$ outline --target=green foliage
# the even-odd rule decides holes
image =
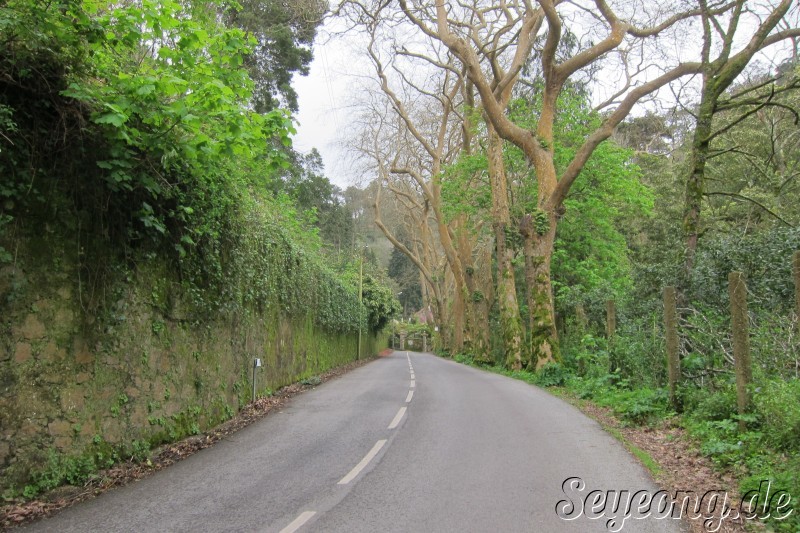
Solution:
[[[0,207],[0,216],[17,216],[33,210],[97,239],[110,241],[122,254],[143,246],[170,251],[178,259],[219,246],[218,238],[226,226],[228,214],[259,175],[271,173],[286,163],[278,147],[290,143],[291,121],[283,110],[260,115],[248,110],[252,86],[240,61],[251,45],[242,31],[225,29],[213,15],[186,3],[146,1],[101,9],[95,2],[48,2],[12,1],[2,12],[1,38],[10,45],[0,61],[3,88],[0,104],[6,122],[13,120],[16,135],[1,147],[0,171],[7,177],[0,193],[6,200]]]
[[[362,320],[379,329],[395,310],[382,284],[366,280],[367,317],[362,318],[353,285],[343,285],[317,252],[322,246],[308,213],[324,214],[325,206],[314,201],[334,193],[321,171],[318,155],[294,164],[305,168],[285,190],[269,190],[291,162],[286,155],[294,125],[282,109],[260,114],[250,111],[253,85],[242,62],[256,43],[241,30],[224,27],[212,9],[186,2],[147,0],[103,9],[90,2],[39,5],[24,1],[10,3],[2,12],[6,24],[0,27],[15,54],[1,57],[0,66],[15,87],[0,97],[0,121],[31,138],[1,147],[10,156],[0,161],[0,171],[11,178],[0,185],[0,228],[30,209],[58,217],[88,236],[93,249],[112,247],[123,260],[135,261],[137,254],[163,254],[178,268],[198,320],[223,312],[246,312],[274,305],[284,314],[298,318],[311,312],[319,326],[334,332],[357,331]],[[120,270],[117,257],[85,257],[95,271]],[[60,116],[73,117],[80,126],[75,135],[61,135],[54,131]],[[52,101],[58,109],[52,116],[43,114],[40,100]],[[154,321],[153,332],[162,334],[165,325]],[[42,124],[51,130],[44,136],[34,125]],[[3,248],[0,260],[10,259]],[[73,157],[65,166],[63,154]],[[32,193],[47,189],[47,196]]]
[[[729,350],[726,330],[729,326],[724,318],[713,313],[696,311],[686,316],[681,332],[687,352],[683,359],[684,379],[679,390],[685,412],[678,420],[696,441],[701,452],[721,468],[733,469],[742,480],[740,493],[757,488],[760,480],[771,479],[774,487],[795,491],[800,490],[796,458],[800,450],[800,381],[789,376],[796,360],[792,323],[777,320],[771,315],[758,315],[750,338],[757,368],[751,413],[737,414],[735,385],[730,365],[719,349]],[[567,337],[562,345],[565,351],[564,367],[580,376],[567,376],[563,383],[577,396],[611,408],[617,416],[631,424],[650,424],[673,414],[669,410],[666,390],[651,384],[664,382],[660,325],[655,322],[641,321],[639,328],[636,320],[628,318],[620,327],[614,344],[615,360],[621,362],[618,371],[609,374],[605,341],[586,333],[578,340]],[[795,531],[798,522],[793,517],[788,521],[769,521],[772,527],[782,531]],[[747,431],[740,431],[740,421],[746,422]]]
[[[779,309],[786,313],[794,304],[794,288],[791,282],[792,254],[800,248],[800,228],[771,228],[761,232],[742,236],[738,235],[718,236],[706,239],[697,255],[697,263],[692,275],[692,300],[719,309],[725,309],[727,305],[727,278],[730,271],[740,271],[744,273],[748,284],[748,290],[759,297],[752,302],[755,308]]]
[[[275,200],[263,200],[253,204],[230,223],[231,227],[226,236],[226,246],[218,251],[220,268],[210,274],[206,269],[211,260],[207,255],[190,274],[196,286],[204,282],[214,290],[198,291],[196,295],[198,307],[209,310],[222,310],[228,312],[275,308],[282,314],[292,317],[303,317],[311,313],[317,325],[331,332],[356,332],[361,322],[361,313],[359,309],[357,279],[340,280],[338,275],[325,265],[325,259],[314,251],[319,241],[315,234],[307,232],[297,218],[295,209],[288,200],[279,198]]]
[[[536,209],[534,213],[533,219],[534,225],[533,223],[534,229],[538,235],[545,235],[550,227],[550,222],[548,217],[546,213],[540,209]]]
[[[642,171],[633,159],[634,152],[607,140],[599,146],[587,162],[564,204],[565,212],[559,223],[552,263],[554,297],[557,309],[571,309],[577,303],[582,303],[597,317],[606,299],[613,298],[621,305],[633,288],[632,271],[626,237],[631,219],[646,217],[653,210],[653,194],[642,182]],[[554,160],[557,172],[562,172],[575,155],[588,133],[599,126],[601,117],[592,110],[588,96],[577,86],[561,93],[558,103],[559,112],[554,127]],[[516,193],[514,210],[517,218],[528,212],[534,215],[535,229],[540,233],[547,230],[547,216],[538,209],[535,185],[526,185]],[[534,128],[536,119],[538,93],[528,99],[520,98],[511,103],[511,115],[519,125]],[[508,147],[505,152],[510,175],[524,177],[531,172],[520,150]]]
[[[214,231],[213,223],[220,219],[217,211],[233,199],[227,184],[230,158],[261,159],[264,170],[280,168],[282,161],[278,152],[268,150],[267,141],[276,137],[280,143],[289,143],[290,119],[280,110],[264,116],[246,111],[252,86],[241,64],[241,57],[248,52],[250,44],[242,31],[225,29],[202,12],[176,2],[144,2],[140,5],[123,6],[100,15],[93,21],[105,29],[104,38],[91,44],[94,70],[92,77],[71,80],[63,95],[81,102],[92,111],[90,118],[106,142],[105,152],[96,160],[105,184],[116,197],[132,201],[135,214],[143,226],[131,230],[157,238],[172,231],[176,249],[181,252]],[[204,205],[201,195],[215,196],[216,205]],[[150,43],[150,51],[141,49],[144,43]]]
[[[562,365],[558,363],[549,363],[536,372],[535,379],[536,384],[543,387],[549,387],[564,386],[570,376],[570,372]]]
[[[321,378],[318,376],[311,376],[300,381],[300,384],[313,387],[320,385],[322,382]]]
[[[312,58],[311,45],[328,3],[317,0],[298,0],[291,2],[272,0],[243,0],[230,4],[226,3],[219,5],[226,20],[234,26],[255,37],[256,42],[251,53],[244,60],[251,78],[255,81],[254,102],[255,108],[261,112],[276,108],[281,102],[292,111],[297,111],[297,95],[291,85],[293,73],[307,74]]]
[[[284,195],[288,196],[296,207],[307,229],[317,229],[324,246],[328,247],[331,251],[341,249],[344,244],[352,243],[354,230],[353,213],[354,206],[350,205],[343,190],[334,185],[325,177],[323,161],[319,152],[315,149],[304,155],[291,148],[285,148],[290,165],[281,169],[276,175],[265,181],[265,187],[277,197]]]
[[[455,163],[446,167],[440,179],[442,187],[443,207],[448,222],[460,216],[466,216],[473,220],[485,219],[492,204],[488,172],[488,163],[485,150],[474,154],[461,153]]]
[[[750,461],[752,474],[743,480],[740,487],[740,491],[743,495],[752,490],[758,490],[763,480],[771,481],[773,493],[778,490],[786,490],[792,497],[792,503],[793,513],[781,521],[774,518],[778,515],[774,506],[777,502],[768,502],[773,505],[766,507],[771,516],[767,521],[770,528],[774,531],[785,533],[796,533],[800,528],[800,518],[797,511],[796,495],[800,493],[800,457],[796,454],[788,456],[761,456],[758,461]],[[765,503],[762,496],[761,506]],[[787,512],[784,507],[783,513]]]
[[[82,454],[72,456],[60,454],[53,450],[49,450],[44,464],[36,471],[32,475],[31,483],[24,487],[22,495],[27,498],[32,498],[44,492],[65,484],[76,486],[82,486],[96,475],[99,470],[110,467],[124,457],[141,457],[149,451],[148,447],[140,441],[134,441],[130,449],[111,445],[96,434],[92,442]]]
[[[640,387],[636,388],[632,387],[630,381],[620,378],[618,374],[606,374],[595,377],[577,377],[567,382],[568,388],[575,392],[580,398],[589,399],[600,405],[611,408],[615,414],[628,423],[638,425],[655,423],[669,414],[667,390],[659,388]]]
[[[419,271],[412,261],[404,254],[395,248],[392,248],[392,252],[390,257],[387,274],[397,284],[400,291],[398,298],[404,310],[415,311],[423,307],[422,292]]]
[[[367,316],[367,325],[370,331],[376,333],[382,330],[389,322],[394,317],[403,311],[391,288],[385,285],[380,284],[376,279],[371,276],[365,276],[363,286],[363,304],[366,310]]]
[[[716,389],[708,393],[704,390],[693,387],[687,387],[684,393],[685,401],[685,405],[693,414],[697,419],[716,422],[731,419],[736,415],[736,391],[731,382],[722,388]]]
[[[761,386],[757,387],[753,396],[754,412],[761,422],[761,430],[763,434],[763,443],[772,449],[791,454],[800,454],[800,379],[795,378],[787,381],[781,380],[767,380]]]

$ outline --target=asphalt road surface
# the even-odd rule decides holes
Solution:
[[[645,470],[597,424],[570,405],[528,384],[421,353],[395,352],[294,398],[287,406],[218,443],[146,479],[108,493],[29,526],[24,531],[166,531],[343,532],[509,532],[608,531],[621,524],[624,531],[640,532],[683,531],[678,519],[624,519],[625,496],[644,490],[651,494],[657,491]],[[555,513],[560,500],[562,513],[573,520],[564,520]],[[580,510],[590,513],[595,503],[595,519]]]

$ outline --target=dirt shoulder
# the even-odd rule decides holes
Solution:
[[[701,455],[696,444],[677,423],[676,419],[668,419],[653,427],[627,426],[613,415],[611,410],[572,396],[568,391],[547,389],[575,406],[602,425],[607,431],[619,439],[652,474],[655,482],[671,495],[692,492],[701,497],[714,491],[718,494],[724,493],[728,495],[728,504],[734,508],[727,518],[720,521],[719,516],[723,512],[721,499],[714,514],[717,518],[705,525],[702,519],[685,520],[692,533],[707,533],[711,531],[726,533],[735,533],[766,530],[762,523],[733,518],[739,505],[738,482],[731,474],[722,473],[716,469],[710,459]],[[712,501],[708,497],[704,503]]]

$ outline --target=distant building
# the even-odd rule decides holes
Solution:
[[[413,315],[417,322],[424,324],[434,324],[434,319],[433,314],[429,305],[427,308],[423,308],[418,311]]]

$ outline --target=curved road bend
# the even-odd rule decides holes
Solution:
[[[123,487],[26,527],[23,531],[243,531],[284,533],[303,532],[509,532],[608,531],[605,518],[592,520],[584,516],[571,521],[560,520],[555,511],[557,502],[566,498],[561,483],[576,475],[587,484],[580,497],[592,490],[657,491],[645,470],[608,434],[574,407],[528,384],[413,351],[389,355],[294,398],[287,406],[221,442],[142,481]],[[626,520],[623,531],[670,532],[683,530],[678,520]]]

